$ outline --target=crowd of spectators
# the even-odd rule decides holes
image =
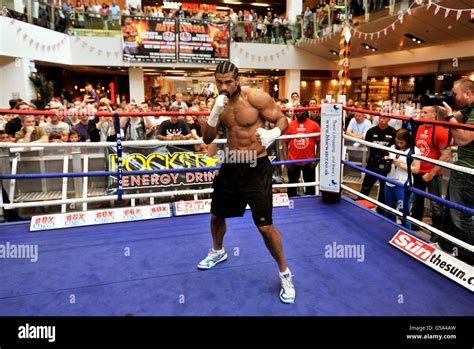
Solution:
[[[0,141],[9,142],[86,142],[115,141],[116,133],[112,117],[97,117],[95,112],[164,112],[169,111],[182,113],[186,111],[195,112],[208,112],[215,98],[202,94],[188,94],[178,93],[171,95],[161,95],[140,103],[134,101],[114,105],[106,98],[101,98],[89,83],[85,90],[86,92],[82,99],[71,102],[54,97],[46,106],[46,110],[57,110],[56,114],[45,116],[10,114],[0,115]],[[201,127],[207,120],[207,115],[187,115],[168,116],[120,117],[120,130],[123,140],[172,140],[201,139]],[[10,108],[16,110],[33,110],[37,108],[21,99],[12,99],[10,103]],[[198,145],[193,150],[203,151],[207,149],[204,145]]]
[[[359,21],[358,17],[362,16],[366,10],[364,1],[360,0],[349,1],[347,10],[343,1],[329,0],[322,0],[316,3],[312,8],[306,7],[301,14],[290,20],[287,13],[277,13],[270,11],[262,12],[260,7],[256,10],[252,8],[235,12],[232,8],[227,12],[218,11],[213,12],[196,9],[191,10],[183,9],[168,9],[163,6],[133,6],[128,4],[122,9],[115,0],[65,0],[61,1],[51,0],[39,0],[32,5],[33,20],[35,24],[62,32],[74,32],[74,29],[119,30],[121,25],[121,16],[143,16],[160,18],[181,18],[214,21],[218,22],[230,21],[232,26],[232,38],[236,41],[249,41],[269,43],[294,43],[303,37],[310,38],[315,38],[335,29],[345,21],[351,21],[352,25],[357,25]],[[375,1],[369,0],[367,4],[367,10],[372,13],[383,9],[389,4],[388,0]],[[16,13],[12,10],[12,16],[27,22],[27,5],[23,13]]]

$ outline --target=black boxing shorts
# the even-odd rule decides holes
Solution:
[[[211,213],[218,217],[230,218],[233,217],[243,217],[247,204],[251,207],[252,216],[256,226],[272,225],[272,179],[273,167],[267,156],[257,158],[256,163],[223,163],[218,174],[215,178],[213,184],[214,190],[212,196]]]

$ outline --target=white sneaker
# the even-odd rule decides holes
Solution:
[[[213,267],[219,263],[223,262],[227,259],[228,255],[223,247],[219,252],[217,252],[213,249],[210,250],[206,258],[205,258],[197,265],[198,269],[204,270],[209,269]]]
[[[295,299],[295,289],[292,280],[293,275],[289,272],[282,275],[284,276],[280,275],[281,285],[280,296],[280,300],[284,303],[289,304],[294,303]]]

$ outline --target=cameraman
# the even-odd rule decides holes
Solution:
[[[384,116],[380,116],[378,125],[371,128],[366,132],[365,140],[377,144],[387,147],[390,147],[395,144],[395,138],[396,132],[394,128],[389,125],[390,118]],[[391,164],[383,158],[388,155],[388,152],[380,149],[369,147],[369,154],[366,169],[385,176],[391,171]],[[366,173],[362,185],[361,193],[368,196],[377,180],[379,181],[379,185],[378,202],[385,203],[384,189],[385,185],[385,181],[382,181]],[[377,213],[384,214],[382,209],[377,208]]]
[[[459,123],[474,124],[474,81],[467,79],[461,79],[454,82],[452,90],[453,95],[456,106],[463,109],[454,113],[451,108],[447,103],[443,102],[444,107],[437,106],[438,116],[451,123],[455,124]],[[464,241],[470,245],[474,245],[474,225],[473,216],[451,208],[447,208],[443,227],[445,232]],[[474,176],[455,171],[451,171],[448,187],[447,198],[454,202],[470,208],[474,208]],[[452,128],[451,131],[455,144],[458,145],[458,160],[455,164],[469,168],[474,168],[474,131]],[[474,266],[474,253],[461,248],[458,252],[459,259],[463,260],[469,264]],[[445,249],[452,250],[453,245],[442,239],[440,246]]]

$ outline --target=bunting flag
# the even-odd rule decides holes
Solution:
[[[462,9],[456,8],[450,8],[445,6],[432,3],[432,0],[414,0],[410,5],[407,10],[399,12],[394,21],[385,27],[377,31],[369,32],[361,32],[358,28],[353,28],[355,34],[359,38],[363,37],[366,41],[370,36],[370,40],[373,40],[376,34],[378,40],[382,31],[386,36],[390,27],[395,32],[397,22],[403,25],[404,18],[406,14],[411,15],[413,13],[412,9],[414,5],[420,6],[426,4],[426,10],[430,9],[433,4],[435,8],[434,15],[437,15],[440,10],[444,10],[444,17],[446,18],[452,13],[450,12],[456,13],[456,20],[458,21],[461,17],[464,12],[469,13],[472,21],[474,18],[474,8],[466,8]]]

